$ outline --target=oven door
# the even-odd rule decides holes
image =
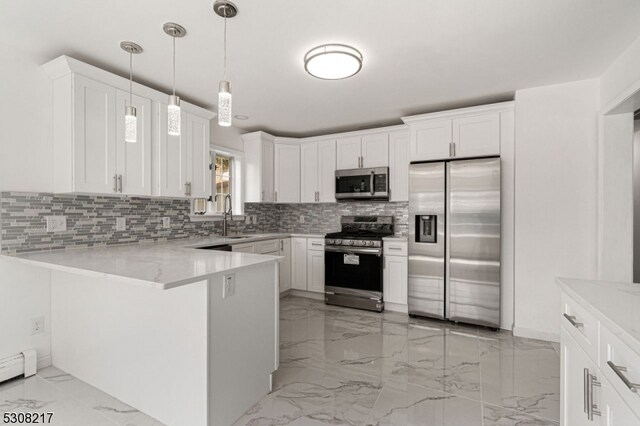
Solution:
[[[336,189],[335,193],[336,199],[379,199],[383,200],[389,198],[389,192],[388,167],[382,167],[378,168],[355,169],[349,170],[336,170]]]
[[[382,300],[383,260],[381,250],[372,248],[357,248],[353,249],[338,247],[325,246],[325,291],[329,293],[351,295]]]

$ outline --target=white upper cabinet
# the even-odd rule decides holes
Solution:
[[[208,168],[209,136],[209,120],[213,117],[213,113],[186,102],[182,102],[183,126],[191,129],[191,138],[183,132],[181,137],[168,136],[166,130],[166,94],[136,83],[132,85],[132,102],[137,114],[137,142],[125,142],[125,108],[129,103],[129,83],[127,79],[63,55],[41,66],[53,83],[53,133],[54,193],[85,193],[102,194],[184,196],[208,196],[210,185],[208,169],[203,171],[199,159],[204,159]]]
[[[409,130],[403,130],[401,131],[393,132],[389,134],[389,145],[390,201],[397,202],[404,201],[408,201],[408,186],[409,156]]]
[[[360,136],[351,136],[337,139],[337,169],[339,170],[369,167],[384,167],[388,166],[388,133],[380,133],[378,134],[368,134]]]
[[[54,104],[54,132],[67,123],[68,119],[72,117],[71,121],[73,128],[68,140],[63,140],[69,129],[65,129],[64,135],[54,134],[56,157],[64,153],[67,157],[62,162],[54,161],[54,172],[56,176],[54,188],[54,192],[115,193],[119,191],[116,161],[116,90],[110,86],[76,74],[68,80],[73,86],[68,88],[73,94],[73,101],[64,110],[58,110],[58,106]]]
[[[403,121],[410,126],[410,161],[414,162],[456,158],[464,158],[500,155],[500,126],[502,115],[506,113],[512,113],[514,108],[513,101],[496,104],[441,112],[409,117],[403,117]]]
[[[324,202],[335,202],[335,181],[336,159],[336,140],[327,140],[304,143],[301,146],[301,202],[305,203]]]
[[[496,112],[472,116],[453,119],[452,124],[453,136],[452,140],[455,147],[455,151],[454,155],[457,157],[470,157],[492,155],[500,155],[500,114]]]
[[[186,132],[186,145],[187,153],[186,157],[187,185],[187,195],[190,197],[196,197],[205,198],[211,196],[212,175],[210,169],[211,158],[210,155],[210,120],[187,113],[186,116],[186,123],[181,126]]]
[[[278,143],[278,138],[275,145],[275,159],[274,178],[275,189],[274,198],[276,203],[296,203],[300,202],[301,187],[300,170],[301,155],[300,146],[297,142],[293,143]]]
[[[341,138],[337,140],[337,170],[352,169],[361,167],[361,157],[362,153],[361,148],[361,137],[357,136],[358,137],[353,137]]]
[[[388,133],[380,133],[382,134],[367,135],[362,137],[362,167],[370,168],[375,167],[387,167],[389,164],[389,140]]]
[[[245,161],[245,177],[246,181],[245,190],[245,202],[274,202],[274,137],[264,132],[255,132],[242,135],[244,143]]]
[[[121,90],[116,91],[116,139],[117,171],[119,182],[122,186],[122,193],[129,195],[152,196],[151,179],[151,109],[152,102],[148,99],[136,95],[132,95],[132,105],[136,108],[137,124],[136,143],[125,142],[125,107],[129,105],[130,94]]]
[[[169,197],[185,197],[188,193],[188,174],[187,166],[188,160],[187,137],[186,132],[181,132],[181,135],[168,135],[167,120],[167,104],[157,103],[153,107],[158,110],[154,112],[159,118],[156,124],[155,129],[158,135],[158,139],[154,164],[157,164],[156,173],[157,195]],[[181,111],[181,123],[186,123],[186,112]]]

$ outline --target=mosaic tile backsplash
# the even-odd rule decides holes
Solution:
[[[190,204],[189,200],[131,197],[73,195],[58,195],[42,193],[2,192],[0,196],[0,243],[2,253],[15,253],[161,241],[221,234],[222,223],[218,221],[193,221],[189,218]],[[245,215],[257,216],[257,224],[247,224],[243,221],[230,222],[229,233],[239,233],[290,232],[322,234],[339,229],[340,215],[395,215],[396,235],[405,235],[407,231],[408,203],[358,202],[345,203],[273,205],[254,203],[245,203]],[[63,215],[67,217],[67,231],[54,233],[46,231],[46,216]],[[119,216],[126,218],[126,231],[116,231],[116,220]],[[165,216],[171,218],[171,227],[164,230],[162,220]],[[304,223],[300,222],[304,215]]]

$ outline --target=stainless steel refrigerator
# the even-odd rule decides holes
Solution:
[[[408,309],[410,315],[439,318],[499,328],[500,318],[500,242],[501,238],[500,187],[500,158],[483,158],[478,159],[410,164],[409,177],[409,272]]]

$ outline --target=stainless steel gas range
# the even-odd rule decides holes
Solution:
[[[393,235],[393,216],[342,216],[341,221],[342,231],[325,235],[325,300],[327,304],[338,305],[381,312],[384,308],[383,289],[383,237]]]

